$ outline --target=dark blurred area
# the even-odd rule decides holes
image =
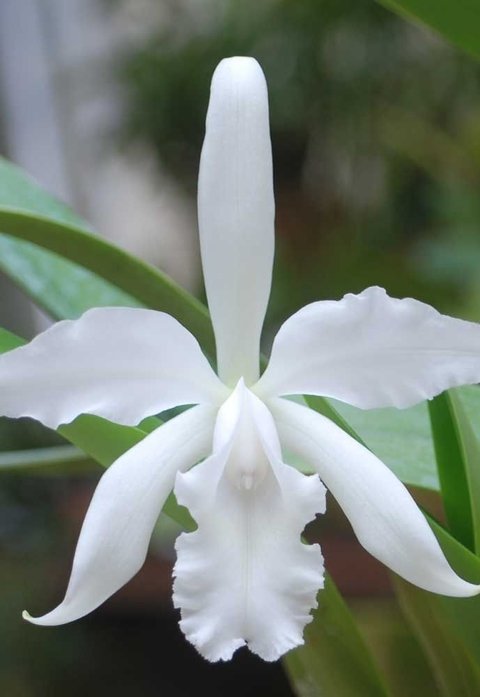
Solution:
[[[150,178],[162,175],[166,190],[193,208],[210,78],[220,58],[241,54],[254,55],[263,66],[269,86],[277,210],[276,265],[265,342],[283,319],[311,299],[334,298],[378,283],[395,296],[414,296],[450,313],[480,321],[480,198],[480,70],[478,65],[429,31],[403,21],[370,0],[211,0],[204,2],[165,0],[94,0],[89,3],[102,20],[99,46],[106,26],[114,46],[102,65],[115,97],[107,118],[101,108],[101,127],[94,132],[109,153],[148,153]],[[171,568],[174,531],[161,519],[147,566],[128,586],[88,618],[64,627],[45,629],[24,624],[19,617],[24,607],[39,615],[59,601],[66,586],[75,540],[99,470],[91,475],[72,478],[4,474],[0,488],[0,574],[3,598],[0,608],[0,694],[10,697],[58,697],[82,695],[167,695],[173,697],[240,695],[283,697],[291,694],[280,664],[265,664],[242,649],[231,664],[210,666],[183,640],[171,602]],[[424,664],[405,670],[417,647],[392,599],[387,573],[361,549],[332,500],[327,515],[313,526],[310,535],[321,542],[331,575],[352,603],[368,642],[377,649],[383,668],[396,680],[398,694],[436,695]],[[100,199],[105,186],[84,188],[95,167],[74,170],[82,158],[70,157],[70,167],[59,167],[48,185],[93,221],[106,220]],[[100,73],[93,58],[71,73],[59,73],[54,94],[72,104],[85,102]],[[59,439],[37,425],[1,421],[0,450],[17,450],[58,443]],[[59,115],[71,125],[60,130],[66,150],[77,152],[91,116],[68,120],[68,108]],[[4,110],[0,125],[4,153],[27,166],[12,144],[16,140]],[[82,17],[82,4],[39,2],[50,22],[71,9]],[[135,199],[121,213],[138,245],[143,229],[136,227]],[[31,313],[14,295],[19,327]],[[11,313],[6,289],[0,307],[2,324]],[[86,25],[80,24],[74,41],[88,43]],[[169,237],[173,255],[178,257],[175,226]],[[163,226],[162,206],[151,226]],[[25,57],[26,70],[33,69],[34,54]],[[426,497],[427,507],[439,507],[435,497]],[[125,168],[130,177],[136,177],[133,163]],[[1,37],[17,28],[4,25]],[[62,39],[68,48],[73,40],[68,33]],[[112,206],[123,205],[121,191]],[[109,214],[112,228],[120,217]],[[198,281],[192,282],[200,296],[203,292]]]

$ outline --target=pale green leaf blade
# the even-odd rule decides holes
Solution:
[[[440,487],[427,403],[425,402],[408,409],[400,410],[391,408],[368,410],[362,410],[334,400],[328,400],[329,404],[348,425],[349,432],[354,433],[406,484],[435,491],[440,491]],[[478,440],[480,437],[480,387],[475,385],[456,388],[451,391],[459,402],[470,422],[471,430]],[[307,402],[316,409],[309,396]]]
[[[367,445],[359,433],[343,416],[341,412],[341,404],[332,399],[327,399],[323,397],[307,395],[304,398],[307,405],[319,413],[335,422],[343,430],[355,439],[364,445]]]
[[[20,265],[26,248],[15,247],[15,240],[23,240],[76,264],[99,278],[93,282],[102,289],[100,278],[117,288],[140,304],[167,312],[184,324],[199,340],[207,352],[213,355],[214,351],[213,333],[207,310],[201,303],[162,272],[94,234],[88,226],[65,206],[46,193],[32,180],[17,168],[0,158],[0,232],[16,239],[7,246],[12,267],[10,272],[8,257],[3,259],[2,269],[18,278]],[[55,273],[49,272],[47,277],[51,280]],[[47,264],[48,257],[43,257],[43,265]],[[38,282],[42,284],[42,277],[37,275]],[[69,268],[63,270],[68,277]],[[122,299],[112,304],[122,304]],[[23,284],[30,283],[26,277]],[[112,292],[111,286],[105,293]]]
[[[74,319],[92,307],[106,306],[139,307],[142,303],[88,270],[36,245],[4,235],[0,235],[0,269],[8,276],[40,307],[49,315],[56,319]]]
[[[0,156],[0,207],[13,208],[69,224],[76,225],[85,229],[89,229],[88,225],[68,207],[43,190],[38,183],[25,172]]]
[[[55,319],[75,318],[92,306],[133,306],[142,305],[136,299],[86,269],[55,254],[30,243],[4,235],[0,235],[0,268],[40,306]],[[44,191],[25,173],[4,159],[0,158],[0,206],[16,209],[89,230],[89,226],[66,206]]]
[[[317,398],[305,397],[308,404],[333,420],[351,435],[364,444],[373,452],[406,484],[416,487],[439,491],[440,487],[426,403],[423,403],[409,409],[401,410],[392,408],[363,410],[332,399],[322,400],[329,403],[327,409],[322,408]]]
[[[175,317],[198,338],[208,353],[213,354],[214,348],[213,332],[206,308],[197,300],[157,269],[139,260],[103,239],[80,228],[53,220],[17,210],[0,207],[0,231],[13,237],[33,243],[81,266],[94,273],[133,297],[140,303],[148,307],[167,312]]]

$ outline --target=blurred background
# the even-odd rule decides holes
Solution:
[[[0,150],[85,218],[102,234],[160,267],[201,298],[203,294],[196,227],[195,188],[211,74],[222,56],[253,54],[262,64],[269,85],[277,210],[276,267],[265,336],[266,349],[276,327],[289,314],[313,299],[332,298],[379,283],[395,296],[413,295],[445,312],[480,321],[480,197],[480,69],[474,61],[427,30],[400,19],[370,0],[24,0],[2,0],[0,7]],[[176,528],[161,518],[146,568],[124,589],[87,619],[62,628],[42,629],[25,625],[20,618],[22,608],[41,614],[58,602],[65,588],[76,537],[100,469],[76,478],[4,476],[0,490],[0,693],[13,697],[58,697],[82,695],[244,695],[291,695],[280,665],[266,665],[242,650],[231,664],[211,666],[202,661],[182,638],[171,602],[170,574]],[[312,528],[311,537],[321,541],[330,572],[356,612],[367,639],[380,655],[384,670],[395,677],[399,694],[435,695],[427,669],[392,598],[387,574],[354,542],[347,524],[330,500],[329,514]],[[0,325],[30,337],[49,322],[4,278],[0,278]],[[0,422],[0,449],[7,450],[54,443],[56,438],[37,425]]]

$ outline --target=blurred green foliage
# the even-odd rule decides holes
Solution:
[[[305,302],[323,297],[337,297],[375,283],[385,286],[393,295],[412,295],[437,305],[441,309],[480,319],[480,283],[475,269],[480,261],[479,229],[480,207],[477,193],[480,182],[480,68],[476,63],[427,30],[411,24],[369,0],[270,0],[260,3],[253,0],[213,0],[203,3],[179,2],[165,6],[155,22],[157,2],[151,2],[152,11],[147,38],[125,52],[120,72],[126,95],[126,114],[122,136],[128,141],[144,142],[193,195],[195,185],[211,74],[220,58],[241,53],[255,56],[263,66],[269,85],[277,206],[277,263],[270,319],[275,324]]]

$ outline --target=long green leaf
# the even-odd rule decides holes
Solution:
[[[370,697],[386,697],[388,692],[350,612],[331,579],[327,575],[325,587],[318,595],[319,605],[313,614],[314,619],[306,628],[304,645],[288,653],[284,659],[284,664],[292,686],[298,697],[356,697],[363,695]]]
[[[84,473],[91,469],[98,469],[93,460],[76,447],[65,445],[4,452],[0,452],[0,473],[40,474],[62,474]]]
[[[392,408],[364,410],[336,401],[330,400],[334,407],[369,448],[406,484],[436,491],[440,488],[426,405],[420,404],[410,409],[400,410]]]
[[[110,306],[133,307],[143,306],[141,302],[88,270],[36,245],[4,235],[0,235],[0,269],[42,308],[47,314],[56,319],[75,319],[91,307]]]
[[[334,400],[330,400],[321,397],[308,395],[304,397],[305,401],[308,406],[324,416],[332,420],[347,433],[364,445],[366,444],[359,432],[354,429],[347,419],[344,418],[339,407],[340,403],[334,405]]]
[[[453,391],[443,393],[428,404],[443,499],[448,522],[455,537],[472,550],[479,550],[480,540],[480,447],[457,394]]]
[[[448,40],[480,59],[480,12],[478,0],[379,0],[384,6],[407,18],[424,24],[438,32]]]
[[[406,484],[435,491],[440,491],[440,486],[434,449],[432,439],[427,403],[423,403],[411,408],[402,410],[391,408],[367,410],[362,410],[334,400],[328,400],[357,436]],[[476,438],[480,440],[480,388],[476,386],[467,386],[450,390],[470,420],[472,430]],[[315,404],[307,397],[308,403],[315,408]]]
[[[57,319],[74,318],[92,306],[131,306],[142,305],[139,301],[114,286],[90,271],[36,245],[4,235],[0,235],[0,268],[9,276],[41,307],[49,314]],[[13,208],[69,225],[74,225],[88,231],[88,225],[63,204],[44,191],[23,172],[0,157],[0,207]]]
[[[28,241],[57,254],[97,274],[146,306],[170,313],[178,319],[199,339],[207,353],[213,354],[214,350],[213,334],[207,311],[203,305],[159,270],[139,260],[101,238],[83,229],[34,214],[19,210],[0,207],[0,229],[3,233],[19,239]]]
[[[32,260],[31,249],[17,240],[32,243],[49,252],[59,256],[50,258],[55,268],[48,270],[48,256],[40,256],[41,273],[35,273],[35,283],[41,287],[45,284],[45,273],[51,284],[64,275],[72,274],[72,267],[61,268],[64,259],[77,264],[75,280],[83,280],[83,291],[88,284],[87,280],[93,274],[93,290],[99,297],[92,304],[131,304],[135,302],[170,313],[185,325],[199,340],[207,352],[213,355],[214,349],[213,333],[206,308],[197,300],[162,272],[94,234],[89,226],[64,205],[45,192],[30,178],[10,163],[0,158],[0,231],[16,239],[0,242],[1,268],[18,281],[23,271],[35,271],[36,267]],[[113,286],[121,290],[122,294],[112,302]],[[32,282],[26,273],[23,278],[23,286]],[[82,306],[75,312],[83,311]],[[73,281],[70,287],[76,288]]]
[[[480,669],[465,644],[454,630],[442,606],[442,600],[434,595],[419,589],[396,577],[394,584],[402,609],[413,630],[422,646],[428,659],[442,695],[446,697],[477,697],[480,693]]]
[[[67,206],[43,190],[36,181],[25,172],[0,156],[0,205],[20,210],[69,224],[75,225],[86,229],[90,229],[88,225]]]

